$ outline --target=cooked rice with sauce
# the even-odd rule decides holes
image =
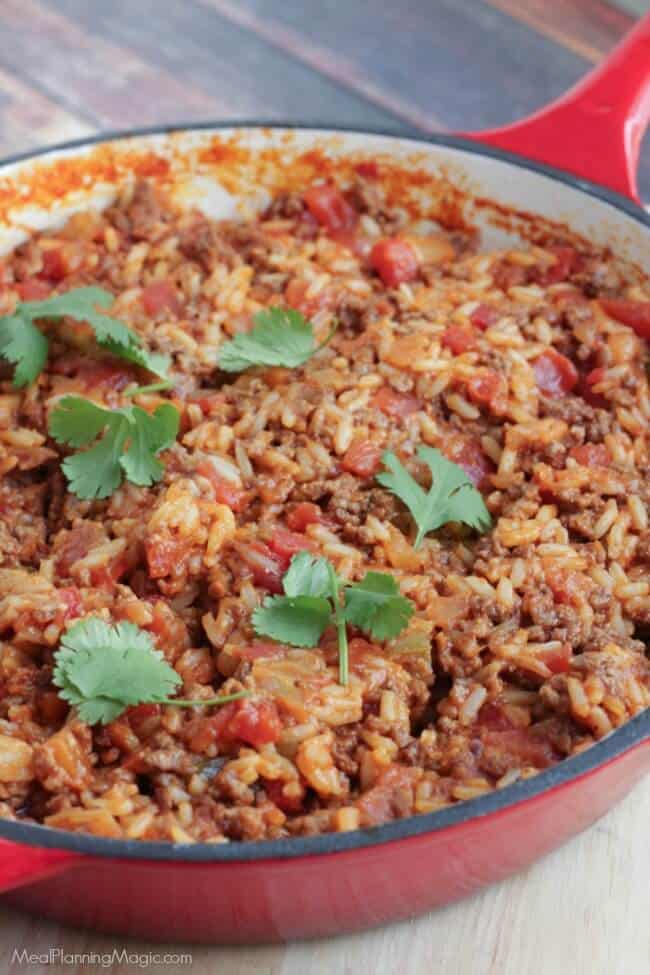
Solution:
[[[643,637],[650,621],[648,435],[649,402],[643,338],[604,311],[599,296],[650,301],[650,289],[626,282],[603,257],[554,239],[509,251],[482,252],[474,234],[409,224],[406,212],[388,207],[371,172],[341,194],[329,187],[278,196],[257,221],[221,222],[174,209],[146,182],[129,187],[109,210],[75,215],[56,235],[35,236],[3,261],[0,314],[10,313],[16,302],[95,283],[116,295],[112,311],[154,350],[172,356],[173,391],[139,396],[146,411],[171,400],[183,417],[177,443],[163,455],[165,477],[148,489],[125,482],[105,501],[82,501],[69,491],[60,464],[69,451],[48,438],[48,414],[65,393],[81,394],[109,407],[123,406],[127,389],[146,382],[141,371],[100,351],[85,327],[68,323],[51,334],[48,367],[27,390],[14,390],[7,369],[0,396],[0,815],[108,837],[181,842],[252,840],[350,830],[436,810],[524,779],[588,747],[650,704],[650,670]],[[369,569],[391,573],[417,610],[401,635],[381,645],[350,631],[350,683],[339,683],[337,642],[329,629],[317,649],[298,649],[259,638],[252,629],[251,613],[278,586],[292,555],[304,547],[330,560],[341,577],[356,581]],[[214,709],[139,704],[105,726],[87,726],[61,698],[52,680],[54,655],[70,623],[87,616],[133,623],[147,631],[183,680],[182,697],[200,699],[247,689],[251,696]],[[452,523],[430,534],[416,551],[412,517],[398,498],[375,481],[384,450],[392,450],[426,488],[428,471],[414,456],[420,444],[437,447],[479,486],[494,523],[484,535]],[[253,368],[234,376],[218,370],[221,343],[250,328],[253,313],[277,304],[299,309],[321,338],[339,321],[332,341],[300,368]]]

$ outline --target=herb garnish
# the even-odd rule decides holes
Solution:
[[[377,474],[375,479],[402,500],[412,514],[417,526],[417,533],[414,545],[415,550],[419,547],[425,535],[448,522],[461,522],[480,532],[488,530],[491,525],[491,517],[480,493],[469,480],[462,468],[450,461],[437,449],[422,445],[416,449],[416,455],[429,466],[432,477],[432,485],[428,492],[424,491],[392,452],[384,452],[382,460],[388,471]]]
[[[313,326],[300,312],[290,308],[271,307],[258,312],[254,317],[254,327],[250,332],[239,334],[222,345],[219,357],[219,367],[226,372],[240,372],[252,366],[279,366],[294,368],[302,365],[329,342],[336,329],[335,325],[324,341],[318,346],[315,340]]]
[[[254,611],[252,620],[256,633],[297,647],[316,647],[326,627],[333,624],[337,630],[339,645],[339,678],[342,685],[348,683],[348,649],[346,625],[351,624],[379,641],[396,637],[406,626],[414,611],[412,602],[401,595],[394,577],[388,573],[368,572],[359,583],[347,585],[339,578],[329,560],[303,551],[294,556],[282,582],[285,595],[269,597]]]
[[[97,309],[109,307],[114,302],[114,296],[102,288],[90,286],[73,289],[60,295],[37,301],[19,302],[12,314],[0,317],[0,355],[16,366],[13,379],[14,386],[18,388],[33,382],[45,366],[48,350],[48,340],[33,322],[40,320],[58,321],[67,316],[91,326],[98,343],[112,354],[135,364],[159,376],[171,387],[167,374],[169,359],[165,356],[150,352],[143,347],[139,336],[120,321],[103,313]]]
[[[221,705],[248,695],[247,690],[210,699],[192,700],[174,699],[169,696],[182,683],[182,679],[155,648],[150,634],[130,622],[122,622],[112,625],[97,617],[88,617],[72,625],[62,637],[60,648],[55,654],[54,684],[60,688],[60,696],[77,710],[80,718],[88,724],[109,723],[131,706],[146,703],[157,703],[185,707]]]
[[[15,312],[14,314],[0,318],[0,356],[15,365],[13,380],[14,387],[19,388],[29,384],[39,375],[46,363],[48,351],[48,340],[33,323],[30,319]]]
[[[173,444],[178,434],[180,417],[177,409],[170,403],[160,404],[151,415],[135,405],[116,409],[106,409],[85,398],[74,396],[65,396],[51,413],[48,432],[59,443],[78,448],[97,442],[87,450],[74,454],[63,461],[62,468],[69,482],[69,489],[81,499],[99,499],[109,497],[125,479],[139,486],[149,486],[162,478],[164,469],[156,455]]]

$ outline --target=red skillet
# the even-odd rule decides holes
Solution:
[[[262,843],[184,846],[111,840],[0,820],[0,888],[7,904],[59,921],[150,939],[214,942],[249,942],[333,934],[411,916],[465,895],[522,868],[595,821],[628,792],[650,767],[650,712],[645,712],[588,750],[527,781],[441,811],[392,823],[372,830]],[[644,19],[605,63],[561,99],[528,120],[506,128],[464,137],[437,137],[415,144],[440,159],[462,156],[479,175],[493,169],[534,188],[531,210],[552,191],[577,199],[577,208],[600,208],[640,234],[646,250],[650,241],[650,220],[637,205],[636,168],[641,138],[650,117],[650,17]],[[266,129],[248,125],[239,127],[266,139]],[[89,141],[64,149],[80,156]],[[337,138],[354,142],[355,135],[337,132]],[[295,130],[310,139],[307,127]]]

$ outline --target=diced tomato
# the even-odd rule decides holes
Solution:
[[[590,371],[585,378],[589,386],[593,386],[598,384],[604,380],[607,371],[605,367],[597,367]]]
[[[595,408],[607,409],[609,404],[607,398],[602,394],[592,388],[604,379],[606,372],[605,367],[596,367],[581,377],[578,390],[583,399],[588,403]]]
[[[291,559],[296,553],[302,551],[313,551],[314,547],[312,542],[303,535],[280,528],[274,528],[273,534],[268,543],[270,548],[283,562],[287,568]]]
[[[322,520],[322,511],[317,505],[309,502],[300,502],[289,512],[286,518],[288,528],[292,531],[303,532],[311,524],[319,524]]]
[[[266,699],[254,700],[245,698],[232,702],[221,707],[211,722],[216,734],[217,740],[225,744],[241,741],[256,747],[275,742],[279,737],[282,730],[282,726],[275,703]]]
[[[224,479],[218,480],[216,477],[212,482],[215,493],[215,500],[219,503],[227,505],[233,511],[238,513],[244,510],[248,506],[251,496],[249,492],[232,484]]]
[[[309,282],[299,278],[291,278],[285,289],[285,299],[289,307],[297,310],[307,317],[311,317],[321,310],[334,308],[337,301],[336,295],[330,288],[321,288],[316,294],[307,296],[307,292],[310,286]]]
[[[227,505],[233,511],[238,513],[244,510],[250,502],[251,494],[242,487],[227,480],[220,475],[209,461],[202,461],[197,466],[197,473],[209,480],[214,490],[215,499],[218,503]]]
[[[572,391],[579,381],[579,375],[577,369],[569,359],[551,347],[531,363],[539,389],[547,396],[553,398],[560,397]]]
[[[535,736],[530,728],[519,728],[510,730],[496,731],[486,730],[483,735],[484,748],[496,753],[516,760],[517,764],[524,764],[539,768],[544,768],[553,763],[553,752],[550,744]]]
[[[45,689],[37,691],[36,700],[36,706],[40,720],[46,724],[58,724],[66,719],[69,711],[69,706],[59,695],[58,691]]]
[[[58,590],[58,594],[65,606],[63,621],[80,617],[83,605],[80,591],[75,585]]]
[[[160,280],[147,285],[143,290],[141,296],[142,304],[146,314],[153,317],[159,314],[164,310],[170,311],[173,315],[179,315],[182,307],[174,287],[170,281],[166,280]]]
[[[379,275],[384,284],[388,287],[396,287],[403,283],[411,281],[417,277],[419,270],[419,264],[416,252],[410,244],[404,240],[396,237],[382,239],[374,245],[370,253],[370,265]]]
[[[359,176],[366,179],[373,180],[377,179],[379,176],[379,167],[375,160],[366,160],[359,163],[354,167]]]
[[[473,376],[467,381],[467,391],[471,400],[481,406],[486,406],[493,412],[498,415],[502,414],[505,410],[506,390],[505,378],[493,370],[485,369],[484,371]]]
[[[159,716],[161,712],[161,706],[157,703],[148,702],[137,705],[130,706],[125,713],[131,723],[132,723],[155,716]]]
[[[563,643],[560,647],[544,651],[536,654],[535,656],[548,667],[553,674],[565,673],[569,671],[572,654],[571,644]]]
[[[500,316],[496,309],[484,303],[480,303],[469,316],[471,324],[483,331],[495,324],[498,320]]]
[[[534,279],[541,285],[549,285],[558,283],[566,280],[574,271],[578,270],[579,264],[579,256],[574,248],[567,246],[551,246],[546,249],[556,256],[556,262],[544,270],[540,270],[534,275]]]
[[[343,470],[356,476],[364,478],[370,477],[380,470],[383,449],[371,441],[358,441],[351,445],[341,460],[341,466]]]
[[[477,487],[489,486],[488,477],[494,471],[495,467],[491,460],[486,455],[477,441],[472,439],[467,439],[445,444],[444,452],[448,458],[462,468],[473,485]]]
[[[650,339],[650,302],[637,301],[624,299],[617,299],[599,298],[599,302],[606,314],[631,328],[640,336],[646,339]]]
[[[286,570],[286,561],[271,550],[269,546],[261,542],[253,542],[240,548],[240,554],[243,560],[252,573],[255,583],[273,593],[282,593],[282,588],[281,580]]]
[[[304,200],[310,212],[315,218],[328,232],[336,234],[351,230],[358,221],[358,214],[339,189],[332,184],[325,183],[313,186],[304,193]]]
[[[387,385],[380,388],[371,401],[370,405],[380,410],[387,415],[397,419],[403,419],[420,409],[421,405],[418,399],[413,396],[393,390],[390,386]]]
[[[606,467],[611,461],[611,456],[607,447],[603,444],[597,444],[588,443],[571,448],[569,455],[577,461],[581,465],[587,467]]]
[[[284,791],[284,787],[286,783],[280,780],[264,780],[264,788],[268,798],[271,802],[284,812],[289,814],[294,813],[299,813],[302,809],[302,798],[298,795],[285,796]]]
[[[23,301],[30,301],[41,300],[47,297],[51,294],[52,289],[50,285],[44,281],[34,278],[15,283],[15,288]]]
[[[120,391],[133,381],[133,376],[128,367],[104,360],[82,360],[74,372],[75,377],[81,381],[87,391],[97,390],[100,386],[108,390]]]
[[[478,341],[476,334],[471,330],[458,325],[450,325],[443,334],[441,340],[442,345],[450,349],[454,355],[460,355],[477,347]]]
[[[150,577],[154,579],[164,578],[173,574],[175,569],[181,567],[191,548],[191,543],[187,539],[168,536],[154,536],[145,540],[145,553]]]
[[[43,253],[43,265],[40,275],[49,281],[56,283],[61,281],[79,267],[81,263],[81,256],[77,249],[73,249],[70,245],[46,249]]]
[[[157,726],[159,722],[161,714],[161,705],[156,703],[143,703],[128,708],[124,716],[135,733],[140,737],[144,737],[153,731]]]
[[[67,267],[63,258],[63,254],[61,248],[54,248],[43,251],[43,265],[41,273],[43,277],[52,282],[59,282],[64,279],[68,272]]]

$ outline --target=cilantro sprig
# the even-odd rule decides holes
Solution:
[[[395,637],[404,629],[414,612],[413,603],[401,595],[393,575],[369,571],[359,583],[347,585],[338,577],[331,563],[327,559],[302,551],[294,556],[282,581],[284,595],[269,597],[254,611],[252,620],[256,633],[298,647],[316,647],[324,631],[330,624],[336,626],[339,648],[339,681],[347,685],[349,674],[347,624],[352,625],[380,641]]]
[[[383,454],[382,460],[387,470],[376,475],[376,480],[403,501],[415,520],[417,531],[414,548],[419,547],[425,535],[449,522],[461,522],[480,532],[488,530],[491,525],[491,517],[480,493],[469,480],[462,468],[450,461],[437,449],[421,445],[416,450],[417,455],[431,470],[432,484],[428,492],[424,491],[393,453],[389,451]]]
[[[43,300],[19,302],[12,314],[0,317],[0,356],[15,365],[13,384],[18,388],[33,382],[45,366],[49,345],[47,338],[34,323],[45,320],[58,322],[66,316],[91,325],[98,344],[115,356],[135,364],[160,377],[170,386],[167,371],[170,362],[167,357],[143,348],[140,337],[119,320],[107,315],[101,311],[113,303],[114,295],[99,287],[90,286],[75,289]]]
[[[135,405],[110,410],[99,406],[90,400],[76,396],[65,396],[51,413],[49,423],[49,433],[58,442],[75,448],[86,447],[96,441],[89,449],[72,455],[63,461],[62,468],[69,483],[69,489],[83,500],[108,498],[125,479],[139,486],[149,486],[162,478],[164,469],[157,455],[172,445],[178,434],[180,417],[177,409],[170,403],[161,404],[151,415]]]
[[[201,700],[174,699],[170,696],[182,682],[181,677],[165,660],[161,652],[155,649],[151,635],[130,622],[122,622],[112,625],[97,617],[87,617],[72,625],[62,637],[60,647],[54,656],[55,664],[53,682],[60,690],[60,697],[74,707],[82,720],[91,725],[99,723],[106,724],[116,719],[130,706],[146,703],[157,703],[185,707],[221,705],[248,695],[247,691]]]
[[[0,318],[0,357],[15,365],[13,384],[16,389],[30,384],[40,374],[47,360],[48,350],[48,342],[46,337],[33,323],[30,319],[17,313]]]
[[[293,369],[302,365],[328,343],[336,330],[335,325],[324,341],[317,346],[312,325],[300,312],[290,308],[273,307],[258,312],[254,317],[254,327],[250,332],[239,334],[222,345],[219,357],[219,367],[226,372],[240,372],[252,366],[281,366]]]

